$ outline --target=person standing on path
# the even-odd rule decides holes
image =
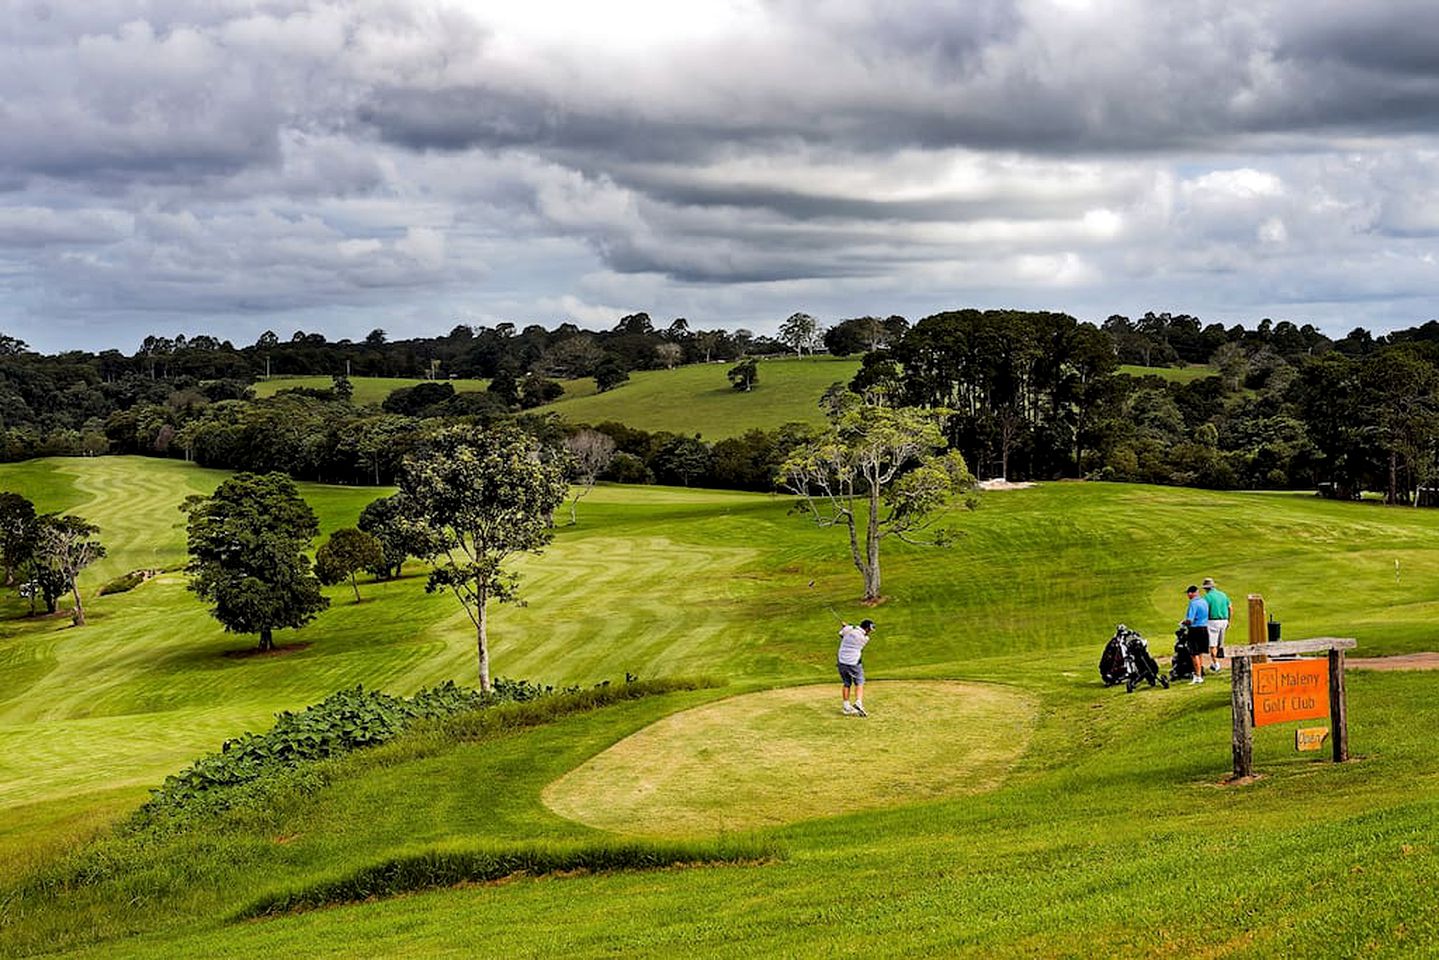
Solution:
[[[864,673],[862,663],[862,652],[875,626],[873,620],[865,619],[857,626],[845,623],[840,630],[840,643],[837,659],[837,667],[843,684],[842,701],[842,712],[846,715],[868,716],[863,704]],[[855,692],[851,702],[851,687]]]
[[[1202,582],[1204,597],[1208,610],[1207,632],[1211,671],[1219,671],[1223,668],[1219,662],[1230,620],[1230,598],[1217,587],[1212,577],[1206,577]]]
[[[1203,663],[1205,654],[1208,650],[1209,637],[1208,628],[1209,608],[1203,597],[1199,596],[1199,587],[1191,584],[1187,589],[1188,604],[1183,624],[1187,629],[1186,645],[1191,658],[1194,674],[1190,681],[1191,685],[1203,683],[1204,673]]]

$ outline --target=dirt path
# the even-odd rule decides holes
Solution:
[[[1439,652],[1421,652],[1412,654],[1376,657],[1347,657],[1345,662],[1348,669],[1390,671],[1413,670],[1439,670]]]

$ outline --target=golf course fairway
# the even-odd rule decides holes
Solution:
[[[887,681],[867,685],[869,718],[846,717],[839,710],[838,685],[808,685],[741,695],[671,715],[631,735],[550,785],[542,796],[547,806],[561,815],[594,827],[625,833],[668,835],[743,830],[980,792],[1000,785],[1009,766],[1026,748],[1035,712],[1034,702],[1016,689],[987,684]]]

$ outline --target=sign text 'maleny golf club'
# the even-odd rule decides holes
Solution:
[[[1305,659],[1301,660],[1253,664],[1252,671],[1253,723],[1256,727],[1270,724],[1329,716],[1330,710],[1328,664],[1324,659]]]

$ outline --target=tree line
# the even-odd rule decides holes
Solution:
[[[1148,313],[1136,320],[1114,315],[1098,326],[1052,312],[957,310],[909,322],[900,316],[848,318],[825,329],[807,313],[790,316],[776,340],[722,331],[692,331],[682,319],[658,329],[645,313],[623,317],[612,330],[457,327],[444,337],[390,343],[379,330],[360,343],[328,343],[320,335],[298,333],[287,342],[270,335],[243,349],[208,337],[146,340],[130,358],[113,351],[40,356],[12,337],[0,336],[0,456],[8,460],[112,452],[181,457],[212,467],[284,471],[297,478],[348,483],[393,484],[404,456],[433,422],[488,423],[535,416],[560,390],[556,380],[590,375],[614,389],[632,369],[739,357],[728,378],[738,391],[762,390],[757,352],[863,354],[863,367],[847,389],[903,406],[945,407],[947,440],[981,476],[1028,478],[1085,477],[1216,487],[1319,488],[1341,498],[1374,488],[1394,503],[1423,501],[1436,472],[1439,321],[1377,337],[1360,328],[1337,340],[1286,321],[1224,327],[1186,315]],[[604,479],[770,490],[802,427],[750,432],[733,440],[646,433],[612,423],[596,427],[617,445]],[[354,375],[430,372],[441,378],[396,391],[379,406],[357,404],[339,367],[347,363]],[[250,381],[267,363],[275,373],[332,373],[332,386],[254,399]],[[1121,364],[1207,363],[1214,375],[1183,381],[1120,371]],[[445,376],[489,376],[488,390],[457,393]]]

